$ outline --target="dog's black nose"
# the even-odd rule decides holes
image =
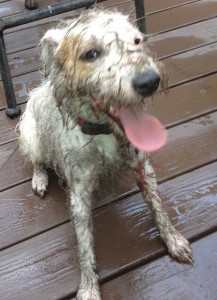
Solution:
[[[135,90],[137,92],[142,96],[145,97],[152,95],[157,89],[159,85],[160,81],[160,76],[155,72],[151,70],[149,70],[133,78],[132,83]]]

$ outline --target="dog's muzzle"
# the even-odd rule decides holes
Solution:
[[[132,83],[133,86],[136,92],[140,95],[144,97],[146,97],[150,96],[158,89],[160,81],[160,77],[156,72],[152,70],[149,70],[133,78]]]

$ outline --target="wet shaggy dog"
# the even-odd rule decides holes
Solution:
[[[45,78],[40,86],[31,92],[26,110],[19,125],[20,137],[20,148],[25,158],[32,164],[34,169],[32,183],[32,187],[35,193],[43,198],[48,186],[48,176],[45,168],[52,167],[63,177],[67,184],[69,192],[71,215],[77,237],[81,272],[81,280],[76,299],[101,299],[97,273],[93,239],[92,210],[95,191],[100,189],[101,182],[107,182],[117,181],[120,175],[130,169],[133,173],[143,196],[148,202],[154,213],[156,224],[171,256],[181,262],[188,263],[193,263],[192,252],[188,242],[172,225],[162,205],[157,188],[155,174],[147,154],[158,149],[163,146],[166,140],[166,133],[162,125],[155,117],[148,115],[144,109],[144,102],[146,98],[161,90],[165,90],[167,86],[167,76],[163,65],[153,59],[144,43],[142,34],[129,22],[127,17],[117,12],[91,10],[83,13],[75,20],[62,22],[57,28],[50,29],[41,40],[43,67]]]

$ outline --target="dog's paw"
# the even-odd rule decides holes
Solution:
[[[47,173],[39,172],[34,172],[32,180],[32,189],[34,193],[35,194],[41,197],[41,198],[44,197],[45,194],[47,190],[48,184],[48,177]]]
[[[98,284],[97,284],[93,286],[87,289],[87,288],[85,289],[81,287],[79,289],[76,296],[76,300],[101,300],[101,296],[100,291]]]
[[[174,259],[181,263],[192,264],[194,263],[194,261],[192,249],[188,241],[183,235],[176,231],[172,236],[169,242],[167,243],[168,251],[172,257]]]

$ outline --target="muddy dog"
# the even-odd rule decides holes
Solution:
[[[90,10],[82,13],[78,19],[64,22],[55,28],[47,31],[41,41],[44,79],[41,85],[31,92],[25,113],[22,117],[19,127],[20,133],[20,148],[23,154],[34,167],[32,186],[35,193],[43,198],[48,186],[48,175],[46,171],[46,167],[52,167],[65,179],[69,192],[71,217],[73,221],[78,243],[81,274],[81,280],[76,299],[101,299],[94,250],[92,216],[92,209],[95,191],[100,188],[101,181],[110,182],[112,177],[116,182],[121,173],[129,169],[134,173],[136,181],[143,196],[148,202],[154,213],[156,224],[171,256],[181,262],[188,263],[193,263],[192,251],[188,241],[178,232],[171,223],[162,205],[158,190],[154,171],[151,165],[148,153],[157,150],[165,144],[166,138],[166,132],[160,122],[144,110],[145,99],[156,92],[167,88],[167,75],[163,64],[157,61],[152,57],[143,41],[143,35],[129,22],[128,17],[113,11]]]

